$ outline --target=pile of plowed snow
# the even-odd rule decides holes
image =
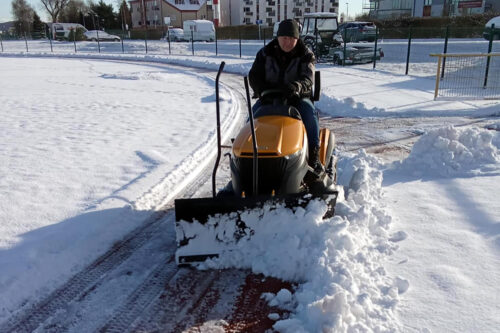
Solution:
[[[219,243],[220,258],[203,264],[209,268],[249,268],[254,272],[299,283],[295,291],[282,290],[277,295],[269,294],[263,295],[271,304],[291,311],[290,315],[285,318],[273,313],[270,319],[277,320],[273,328],[282,332],[308,332],[329,331],[342,332],[351,330],[364,331],[376,330],[389,331],[397,329],[399,325],[394,313],[394,308],[398,302],[398,295],[408,289],[408,281],[388,276],[383,268],[382,260],[397,248],[396,242],[405,239],[406,234],[402,232],[390,234],[389,230],[391,219],[380,203],[382,177],[377,160],[361,151],[358,155],[341,158],[337,167],[342,177],[339,181],[345,182],[345,192],[341,192],[336,208],[336,215],[330,219],[321,219],[327,208],[324,202],[312,200],[306,207],[293,210],[282,208],[272,209],[268,207],[243,213],[240,218],[252,231],[252,238],[243,237],[235,244],[232,240],[234,221],[226,217],[216,228],[214,219],[205,225],[182,223],[186,234],[210,235],[205,238],[198,238],[188,246],[200,247],[207,246],[208,239],[216,236],[225,241],[223,246]]]
[[[415,176],[445,176],[475,175],[487,173],[492,170],[498,169],[498,164],[500,160],[499,147],[500,149],[500,136],[498,132],[477,128],[461,128],[449,126],[429,131],[425,134],[415,143],[409,156],[400,164],[400,170]]]

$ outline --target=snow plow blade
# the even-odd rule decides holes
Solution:
[[[304,207],[308,204],[310,200],[318,198],[327,201],[328,210],[323,218],[333,217],[334,209],[338,194],[338,191],[330,191],[321,195],[303,194],[290,194],[282,196],[272,196],[268,195],[243,198],[234,197],[230,196],[226,197],[182,199],[175,199],[175,212],[176,228],[177,230],[180,221],[191,222],[191,223],[198,222],[204,226],[210,218],[235,213],[239,214],[244,211],[262,207],[266,204],[277,205],[282,205],[287,208]],[[198,237],[202,238],[208,235],[187,236],[183,231],[176,230],[177,237],[177,244],[178,250],[176,254],[176,260],[178,265],[189,265],[203,262],[208,259],[218,258],[219,254],[216,248],[191,248],[186,252],[188,243]],[[235,230],[234,237],[235,241],[248,234],[245,230],[247,227],[239,218],[235,217],[230,219],[231,223],[235,223]],[[220,219],[226,221],[229,219]]]
[[[300,206],[305,206],[309,200],[304,194],[290,194],[283,196],[259,196],[246,198],[230,197],[203,198],[185,199],[175,199],[175,211],[176,221],[185,221],[190,222],[197,221],[202,224],[206,223],[209,217],[219,214],[225,214],[262,207],[266,202],[277,203],[283,203],[288,208]],[[320,198],[332,195],[335,201],[338,194],[338,191],[333,191],[320,195],[310,195],[310,198]],[[335,202],[332,203],[334,207]]]

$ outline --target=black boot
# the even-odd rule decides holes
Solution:
[[[319,176],[323,174],[325,171],[324,167],[320,161],[319,156],[320,147],[319,146],[315,146],[310,149],[309,153],[309,165],[313,168],[315,173]]]

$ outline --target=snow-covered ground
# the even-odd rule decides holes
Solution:
[[[401,75],[404,64],[388,61],[373,72],[370,65],[351,67],[317,66],[322,72],[322,97],[317,105],[325,115],[367,118],[444,118],[443,123],[423,124],[412,131],[422,134],[407,157],[399,161],[378,158],[363,151],[350,152],[339,150],[339,179],[343,192],[334,218],[322,222],[323,203],[314,202],[304,209],[249,212],[246,218],[260,232],[210,266],[216,267],[243,267],[299,283],[297,291],[262,295],[271,303],[293,311],[289,319],[273,315],[276,329],[284,332],[357,331],[448,332],[495,332],[500,326],[500,204],[497,199],[500,186],[500,103],[496,101],[433,101],[434,66],[413,66],[409,76]],[[176,194],[192,173],[201,169],[213,147],[214,100],[213,77],[200,70],[171,68],[157,63],[181,64],[214,70],[225,59],[227,71],[246,74],[259,44],[240,59],[237,46],[226,57],[177,55],[169,56],[163,52],[123,55],[119,52],[98,54],[81,51],[75,54],[72,43],[65,43],[69,50],[54,54],[34,47],[27,56],[4,41],[5,51],[0,59],[0,171],[0,324],[21,305],[48,293],[98,256]],[[230,89],[223,89],[223,117],[226,129],[237,117],[238,103]],[[480,117],[482,122],[453,127],[445,122],[452,117]],[[433,53],[438,41],[421,42],[422,53]],[[395,139],[395,129],[390,129],[381,136],[387,141]]]

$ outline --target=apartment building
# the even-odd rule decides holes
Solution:
[[[404,16],[423,17],[432,16],[430,17],[453,16],[458,16],[476,14],[480,14],[484,12],[486,3],[492,0],[369,0],[369,6],[364,8],[369,9],[370,17],[381,19]]]
[[[160,28],[162,24],[177,27],[182,27],[184,21],[194,19],[205,19],[213,21],[216,26],[224,26],[250,24],[261,24],[265,26],[273,26],[275,22],[290,18],[302,19],[304,13],[317,12],[329,12],[338,14],[339,0],[130,0],[129,4],[131,11],[133,28]]]
[[[304,13],[319,12],[329,12],[338,14],[339,0],[220,0],[221,4],[221,17],[224,22],[224,15],[230,25],[255,24],[261,24],[265,26],[271,26],[276,22],[286,19],[295,18],[302,20]],[[229,14],[229,21],[227,19]]]

